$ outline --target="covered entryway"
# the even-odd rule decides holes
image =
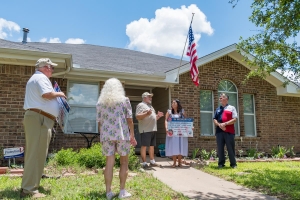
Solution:
[[[160,111],[165,114],[167,110],[170,106],[169,92],[169,88],[147,87],[142,87],[129,85],[125,85],[125,88],[126,96],[130,98],[132,108],[133,112],[134,130],[136,141],[137,139],[136,153],[140,152],[141,142],[140,138],[140,134],[138,130],[138,121],[135,117],[136,107],[142,100],[142,99],[141,95],[145,92],[154,93],[152,105],[156,111]],[[164,117],[160,118],[157,123],[157,128],[156,147],[159,145],[160,144],[164,144],[166,135],[165,132]],[[158,151],[157,148],[156,148],[156,152]]]

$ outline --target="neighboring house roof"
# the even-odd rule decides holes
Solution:
[[[0,47],[17,49],[26,50],[30,50],[48,52],[62,53],[67,54],[72,54],[73,63],[79,65],[81,69],[86,69],[107,71],[116,72],[122,72],[140,74],[147,74],[151,75],[155,74],[164,75],[165,72],[175,68],[180,65],[180,60],[172,58],[156,55],[125,49],[108,47],[92,45],[88,44],[77,44],[55,43],[49,43],[31,42],[24,44],[17,42],[12,42],[0,39]],[[183,63],[187,63],[187,61],[183,61]]]

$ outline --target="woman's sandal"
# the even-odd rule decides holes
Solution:
[[[180,163],[179,162],[178,167],[182,168],[184,166]]]
[[[176,164],[174,164],[170,167],[175,168],[176,168]]]

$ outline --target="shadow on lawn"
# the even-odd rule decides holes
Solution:
[[[20,199],[20,193],[21,189],[17,189],[7,188],[7,189],[0,191],[0,199]],[[42,186],[41,188],[40,186],[39,191],[42,193],[48,196],[51,195],[51,190],[45,190]],[[32,199],[29,197],[27,198],[25,199]]]
[[[92,192],[85,194],[86,199],[106,199],[106,193],[105,192],[103,193],[95,192]]]

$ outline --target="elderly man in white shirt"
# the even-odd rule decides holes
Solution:
[[[23,198],[29,196],[36,198],[45,197],[45,194],[39,193],[38,189],[43,172],[49,145],[52,133],[51,131],[59,112],[59,105],[56,97],[60,97],[67,98],[63,92],[55,92],[49,79],[52,75],[54,67],[58,65],[54,63],[48,58],[40,58],[36,64],[36,70],[27,83],[26,88],[24,104],[24,110],[26,110],[23,121],[25,132],[25,140],[26,140],[24,173],[22,180],[20,197]]]

